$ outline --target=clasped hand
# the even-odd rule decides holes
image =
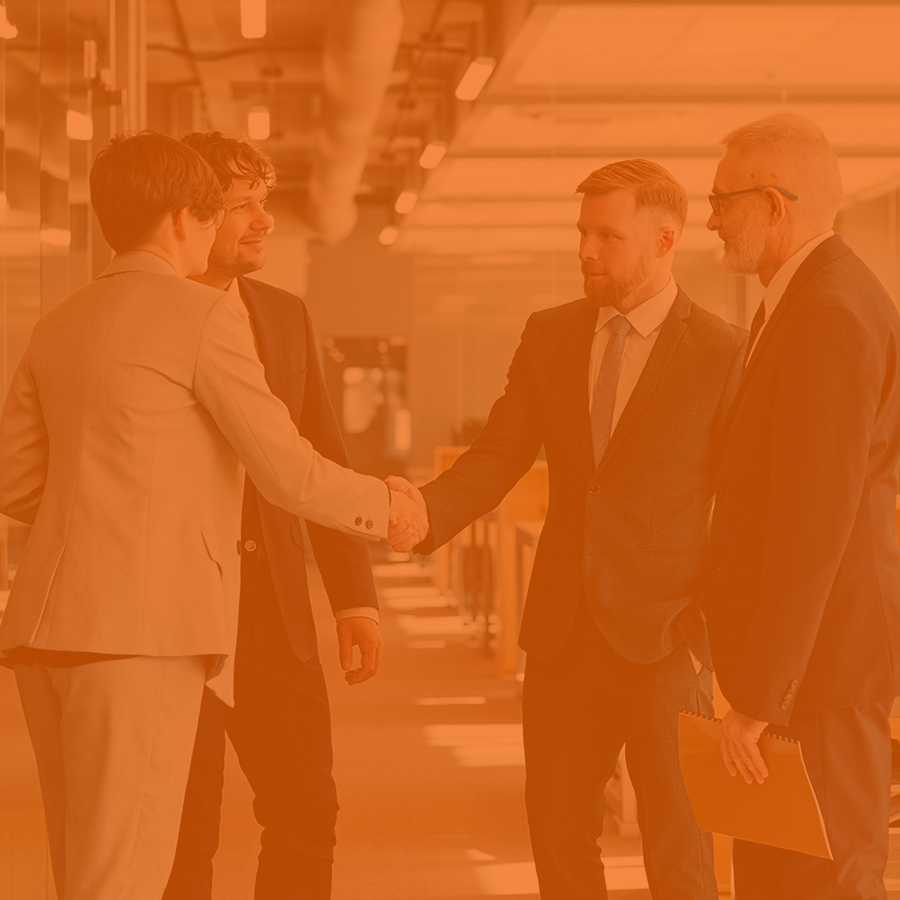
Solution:
[[[428,531],[429,525],[427,507],[419,490],[404,478],[397,476],[389,476],[385,480],[391,491],[391,500],[387,541],[394,550],[402,552],[410,550],[424,539]]]

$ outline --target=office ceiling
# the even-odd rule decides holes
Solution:
[[[538,2],[471,112],[456,133],[446,158],[427,180],[416,208],[402,220],[397,250],[418,253],[466,253],[572,249],[577,205],[572,190],[589,171],[616,159],[645,155],[667,166],[686,186],[692,199],[683,248],[716,250],[719,241],[702,227],[709,213],[706,199],[720,152],[719,139],[734,127],[773,112],[791,110],[811,115],[821,124],[839,151],[848,204],[900,186],[900,7],[897,3],[593,2],[567,3]]]
[[[572,250],[578,201],[572,190],[589,171],[616,159],[641,155],[661,161],[687,186],[691,199],[689,224],[682,247],[715,250],[719,242],[702,227],[721,137],[735,126],[781,109],[807,113],[821,123],[839,151],[848,204],[900,187],[900,2],[695,2],[612,0],[601,2],[548,2],[544,0],[403,0],[404,24],[399,50],[371,140],[356,200],[388,209],[400,228],[394,251],[422,254],[480,254]],[[239,0],[147,0],[147,62],[150,123],[166,121],[175,133],[193,126],[244,132],[250,105],[266,104],[272,112],[272,136],[264,143],[279,168],[281,190],[303,200],[309,181],[322,96],[322,54],[330,5],[326,0],[269,0],[267,37],[249,41],[240,35]],[[500,63],[476,102],[457,101],[453,92],[471,58],[489,53]],[[428,172],[416,164],[422,149],[432,139],[449,142],[449,152],[437,168]],[[418,192],[418,203],[406,216],[393,213],[394,200],[404,188]],[[84,16],[105,17],[108,0],[69,0]]]

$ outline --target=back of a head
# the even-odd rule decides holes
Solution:
[[[192,132],[181,136],[181,142],[195,150],[209,163],[216,175],[223,191],[229,190],[232,186],[235,178],[246,179],[254,189],[261,182],[271,190],[276,184],[276,171],[272,160],[263,152],[248,141],[213,130],[213,132]]]
[[[726,151],[737,155],[746,162],[749,177],[757,184],[771,184],[797,194],[796,206],[788,204],[791,212],[820,226],[832,222],[843,199],[843,188],[836,154],[821,127],[811,118],[793,113],[778,113],[753,122],[732,131],[721,141]]]
[[[114,251],[121,252],[138,246],[150,238],[167,215],[186,207],[197,220],[206,221],[214,217],[221,205],[221,187],[212,169],[197,152],[172,137],[150,131],[134,135],[118,134],[97,155],[90,173],[91,200],[104,236]]]
[[[578,185],[575,192],[586,194],[604,194],[619,189],[633,189],[636,205],[656,212],[672,221],[680,231],[686,223],[688,204],[687,192],[681,184],[677,182],[668,170],[654,162],[643,159],[630,159],[613,163],[594,171]]]

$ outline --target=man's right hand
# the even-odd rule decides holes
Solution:
[[[397,551],[407,551],[422,541],[428,532],[429,524],[427,507],[420,491],[407,480],[399,476],[389,476],[385,480],[391,491],[391,505],[389,515],[388,543]]]

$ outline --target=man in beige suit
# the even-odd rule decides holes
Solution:
[[[91,175],[92,202],[115,257],[105,273],[39,320],[13,380],[0,423],[0,511],[32,526],[0,630],[0,648],[13,663],[39,770],[58,894],[62,900],[158,900],[171,868],[203,684],[213,674],[218,694],[229,701],[239,582],[238,545],[244,467],[266,500],[324,526],[401,544],[420,528],[408,504],[376,478],[359,475],[318,455],[298,433],[284,405],[269,392],[246,315],[238,297],[188,281],[184,276],[202,273],[222,210],[219,182],[195,151],[168,137],[148,133],[115,140],[99,155]]]

